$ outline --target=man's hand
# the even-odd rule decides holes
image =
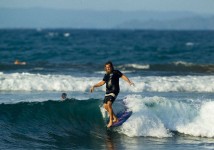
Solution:
[[[94,90],[94,86],[93,85],[90,89],[91,94]]]
[[[95,87],[99,87],[105,84],[105,81],[101,81],[91,87],[90,90],[91,94],[93,92]]]
[[[128,83],[131,85],[129,86],[134,86],[136,85],[132,82]]]

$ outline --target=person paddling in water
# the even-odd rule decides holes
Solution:
[[[127,77],[122,73],[118,70],[114,70],[114,69],[113,65],[111,61],[109,61],[105,63],[105,69],[106,73],[104,76],[103,80],[94,85],[90,88],[90,92],[93,92],[94,90],[94,88],[99,87],[105,84],[106,84],[106,92],[105,97],[103,103],[104,103],[103,106],[105,108],[109,115],[110,119],[109,123],[107,126],[108,128],[111,127],[114,122],[118,122],[118,118],[115,115],[112,108],[112,105],[120,91],[119,80],[119,78],[121,78],[123,79],[131,85],[133,85],[135,84],[131,82],[128,77]]]
[[[63,100],[67,100],[68,98],[67,99],[67,94],[66,93],[62,93],[61,98]]]

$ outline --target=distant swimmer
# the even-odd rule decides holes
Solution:
[[[64,100],[65,100],[69,99],[67,98],[67,94],[66,93],[62,93],[61,97],[63,101]]]
[[[130,81],[127,77],[118,70],[114,70],[114,69],[113,65],[111,61],[109,61],[105,63],[105,69],[106,73],[104,76],[103,80],[99,82],[90,88],[90,92],[93,92],[94,90],[94,88],[99,87],[105,84],[106,84],[106,92],[105,97],[103,103],[104,103],[103,106],[105,108],[108,113],[110,118],[109,122],[107,126],[108,128],[112,126],[114,122],[115,123],[118,122],[118,119],[115,115],[112,108],[112,105],[120,91],[119,83],[119,79],[120,77],[131,85],[134,85],[134,83]]]
[[[26,65],[26,62],[22,62],[18,60],[14,61],[14,64],[17,65]]]

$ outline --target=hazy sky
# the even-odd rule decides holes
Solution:
[[[24,8],[33,7],[57,8],[62,9],[60,8],[73,9],[80,9],[101,10],[126,10],[130,11],[135,10],[144,10],[165,11],[189,11],[199,13],[209,13],[214,14],[214,0],[0,0],[0,7]]]

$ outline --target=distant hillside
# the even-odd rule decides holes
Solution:
[[[122,23],[115,27],[115,28],[120,29],[155,29],[160,30],[158,29],[167,30],[206,30],[214,30],[214,17],[188,17],[190,18],[186,18],[167,20],[151,20],[151,19],[147,21],[133,20]]]
[[[214,17],[205,15],[199,15],[189,12],[163,12],[135,11],[131,12],[119,11],[103,11],[81,10],[59,10],[55,9],[35,8],[18,9],[0,8],[0,28],[83,28],[106,29],[200,29],[213,30],[214,26],[213,22]]]

